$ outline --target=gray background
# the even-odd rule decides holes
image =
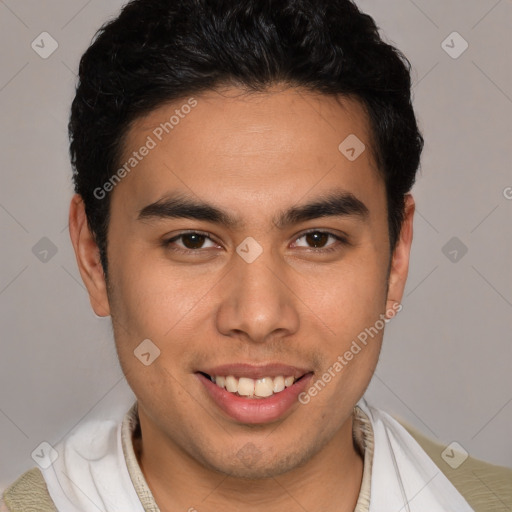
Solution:
[[[387,327],[382,357],[367,395],[370,402],[404,419],[440,443],[458,442],[473,456],[512,467],[512,343],[512,238],[510,230],[512,215],[511,129],[512,125],[512,0],[386,0],[359,0],[359,6],[374,17],[389,41],[395,43],[413,63],[415,109],[426,140],[421,172],[414,190],[418,206],[409,279],[400,315]],[[76,266],[67,228],[68,203],[72,193],[66,126],[79,58],[102,22],[119,11],[120,0],[36,0],[0,0],[0,49],[1,168],[0,211],[1,248],[0,297],[1,325],[0,387],[0,489],[34,464],[30,454],[43,441],[55,444],[78,423],[89,418],[123,414],[134,399],[117,363],[109,320],[94,316]],[[42,59],[30,46],[46,30],[60,45],[48,59]],[[442,42],[456,30],[470,45],[456,60],[443,49]],[[462,41],[447,39],[452,52],[460,50]],[[446,248],[453,236],[458,239]]]

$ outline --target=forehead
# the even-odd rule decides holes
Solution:
[[[341,187],[363,199],[383,195],[384,184],[375,167],[367,114],[358,100],[311,93],[297,89],[272,89],[263,93],[248,93],[236,88],[227,88],[195,96],[161,106],[133,123],[125,140],[121,166],[133,158],[133,152],[146,145],[152,147],[137,163],[119,185],[113,198],[131,193],[138,208],[174,191],[223,202],[237,209],[270,207],[288,197],[288,203],[295,203],[307,195]],[[353,156],[352,147],[356,152],[356,159],[346,157]]]

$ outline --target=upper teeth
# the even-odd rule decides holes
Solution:
[[[219,387],[224,388],[228,391],[233,393],[237,393],[242,396],[253,397],[267,397],[279,392],[292,385],[295,380],[293,376],[286,377],[282,376],[270,377],[266,377],[258,379],[253,379],[244,377],[238,378],[231,375],[227,376],[216,376],[211,378]]]

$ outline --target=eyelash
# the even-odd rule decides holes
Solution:
[[[214,242],[211,237],[210,233],[199,231],[187,231],[181,233],[178,235],[163,241],[163,246],[166,248],[178,253],[183,254],[199,253],[202,249],[186,249],[171,247],[171,244],[184,236],[194,234],[204,236]],[[347,238],[328,231],[324,231],[316,229],[312,229],[303,233],[295,239],[295,241],[309,234],[314,233],[325,234],[334,238],[343,245],[347,246],[350,245]],[[330,253],[339,250],[338,244],[332,244],[327,248],[324,249],[306,248],[317,253]]]

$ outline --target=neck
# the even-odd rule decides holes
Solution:
[[[359,495],[363,471],[363,458],[353,440],[353,415],[349,418],[332,439],[302,466],[275,477],[256,479],[236,478],[206,467],[190,456],[150,423],[139,410],[142,436],[133,443],[140,467],[161,511],[174,510],[213,512],[219,510],[253,512],[264,510],[268,512],[294,511],[353,512]]]

